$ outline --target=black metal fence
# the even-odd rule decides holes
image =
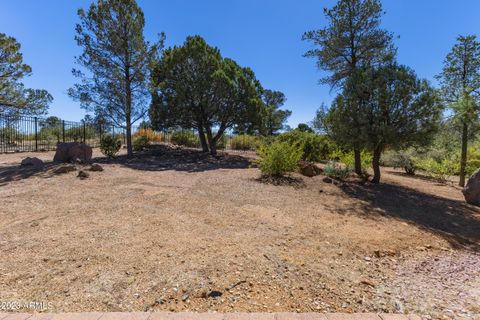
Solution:
[[[72,142],[76,141],[85,143],[93,147],[99,147],[101,139],[105,135],[114,135],[125,144],[126,142],[126,133],[124,128],[110,125],[90,124],[92,123],[67,121],[52,117],[47,118],[23,116],[10,116],[0,114],[0,153],[21,152],[38,152],[55,150],[58,143],[63,142]],[[132,133],[134,136],[146,134],[151,135],[151,143],[171,143],[196,148],[200,148],[200,142],[198,138],[198,133],[194,130],[183,130],[177,128],[160,132],[154,132],[149,129],[147,133],[141,131],[139,127],[132,127]],[[250,151],[255,149],[248,140],[252,140],[252,136],[237,136],[230,132],[224,134],[217,144],[217,150],[242,151]]]
[[[93,147],[98,147],[102,136],[108,134],[113,134],[118,136],[123,142],[125,139],[125,132],[123,128],[112,126],[108,126],[96,125],[83,122],[77,122],[61,120],[54,118],[47,118],[20,116],[9,116],[0,114],[0,153],[15,152],[31,152],[55,150],[58,142],[72,142],[76,141],[85,143]]]

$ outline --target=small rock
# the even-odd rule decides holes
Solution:
[[[375,287],[375,284],[369,280],[363,279],[365,280],[361,280],[360,283],[368,286]]]
[[[99,172],[104,170],[102,166],[101,165],[97,163],[93,163],[90,167],[90,169],[88,170],[92,171]]]
[[[326,177],[321,180],[325,183],[329,183],[329,184],[333,183],[333,179],[330,178],[330,177]]]
[[[188,294],[184,294],[182,297],[182,301],[184,302],[188,300],[189,299],[189,295]]]
[[[216,299],[220,298],[223,294],[222,292],[213,290],[214,291],[212,291],[208,293],[208,297],[215,299]]]
[[[21,161],[21,166],[24,167],[31,167],[37,170],[39,170],[43,169],[44,165],[43,161],[38,158],[34,157],[27,157]]]
[[[380,250],[375,250],[374,253],[377,258],[380,258],[381,257],[381,253]]]
[[[77,170],[75,166],[71,164],[66,164],[68,165],[63,165],[57,168],[53,171],[56,174],[62,174],[70,172],[75,171]]]
[[[81,180],[86,179],[89,177],[89,174],[86,172],[82,170],[81,169],[78,173],[77,177],[81,179]]]
[[[371,261],[372,259],[369,257],[367,256],[363,258],[365,259],[363,260],[367,261]]]

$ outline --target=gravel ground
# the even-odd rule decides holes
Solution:
[[[383,185],[360,185],[354,181],[338,184],[325,184],[321,176],[307,178],[294,175],[291,184],[273,185],[259,181],[259,170],[251,166],[249,159],[238,155],[225,155],[215,158],[193,151],[160,149],[129,159],[122,157],[114,161],[98,158],[105,171],[90,173],[89,179],[79,180],[75,172],[59,175],[52,173],[57,166],[49,162],[42,172],[27,171],[17,165],[25,156],[37,156],[45,160],[53,159],[53,153],[0,155],[0,250],[0,301],[47,301],[51,312],[116,311],[151,311],[348,312],[396,312],[425,314],[433,318],[474,318],[479,313],[480,279],[480,210],[464,204],[460,190],[452,186],[438,184],[421,177],[407,177],[392,169],[383,169]]]

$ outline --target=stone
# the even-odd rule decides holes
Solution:
[[[89,171],[99,172],[104,170],[102,166],[101,165],[97,163],[93,163],[90,167]]]
[[[69,143],[58,143],[57,146],[55,155],[53,160],[56,162],[61,162],[65,163],[70,162],[76,162],[87,163],[91,161],[93,151],[91,147],[85,144],[77,142],[73,142]]]
[[[313,177],[321,173],[322,171],[322,169],[321,169],[314,164],[310,162],[304,161],[300,161],[298,165],[299,165],[300,171],[301,174],[308,177]]]
[[[43,161],[38,158],[34,157],[27,157],[21,161],[21,166],[24,167],[29,167],[33,168],[37,170],[41,170],[44,168],[44,164]]]
[[[480,206],[480,170],[477,170],[469,179],[466,185],[463,190],[463,194],[467,203],[472,205],[479,206]]]
[[[77,177],[81,179],[81,180],[85,179],[89,177],[89,174],[86,172],[82,170],[81,169],[78,173]]]
[[[332,182],[333,184],[333,179],[329,177],[325,177],[324,179],[323,177],[323,182],[331,184]]]
[[[77,170],[75,166],[71,164],[66,164],[68,165],[63,165],[57,168],[53,171],[56,174],[64,174],[69,172],[76,171]]]

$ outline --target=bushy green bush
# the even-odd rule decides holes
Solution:
[[[457,175],[459,171],[460,162],[458,158],[447,158],[440,161],[436,160],[431,157],[423,157],[415,158],[415,165],[427,175],[431,177],[440,181],[445,182],[449,176]]]
[[[171,141],[172,143],[180,146],[193,147],[198,147],[199,145],[199,139],[197,135],[191,131],[187,130],[184,130],[180,131],[176,131],[172,133],[171,137]]]
[[[339,148],[335,148],[329,155],[330,160],[337,161],[343,164],[350,171],[354,170],[355,166],[355,159],[353,151],[345,151]],[[365,174],[370,166],[371,167],[372,162],[372,158],[373,158],[371,153],[365,150],[361,151],[361,162],[362,170]]]
[[[278,140],[282,142],[287,142],[301,147],[303,152],[302,160],[313,162],[315,162],[328,159],[328,156],[332,150],[332,146],[327,137],[323,136],[310,132],[296,129],[282,134],[278,136]]]
[[[230,148],[234,150],[248,151],[249,150],[256,150],[262,143],[262,141],[260,137],[249,135],[237,135],[239,136],[235,136],[230,139]]]
[[[270,176],[279,177],[285,175],[286,173],[295,171],[298,167],[298,163],[302,158],[302,151],[301,146],[284,142],[277,141],[270,144],[263,144],[256,150],[260,158],[257,163],[261,171],[264,176]]]
[[[102,138],[100,142],[100,149],[103,154],[110,158],[112,158],[116,156],[116,155],[119,151],[121,147],[121,141],[114,136],[112,135],[107,135],[103,137]]]
[[[385,152],[382,158],[382,165],[390,167],[399,168],[404,169],[405,173],[411,175],[415,175],[416,170],[418,169],[416,163],[416,158],[418,158],[419,154],[415,149],[409,149],[405,150],[401,150],[397,151],[393,150]]]
[[[138,135],[140,136],[135,136],[133,140],[133,146],[132,146],[134,151],[142,151],[149,147],[150,141],[149,137],[145,135]]]
[[[477,143],[468,149],[467,156],[468,161],[467,162],[466,172],[468,176],[470,176],[476,171],[480,168],[480,145]]]
[[[324,168],[324,175],[328,176],[329,177],[341,180],[345,179],[351,172],[351,170],[347,167],[342,166],[338,163],[334,161],[330,161]]]

